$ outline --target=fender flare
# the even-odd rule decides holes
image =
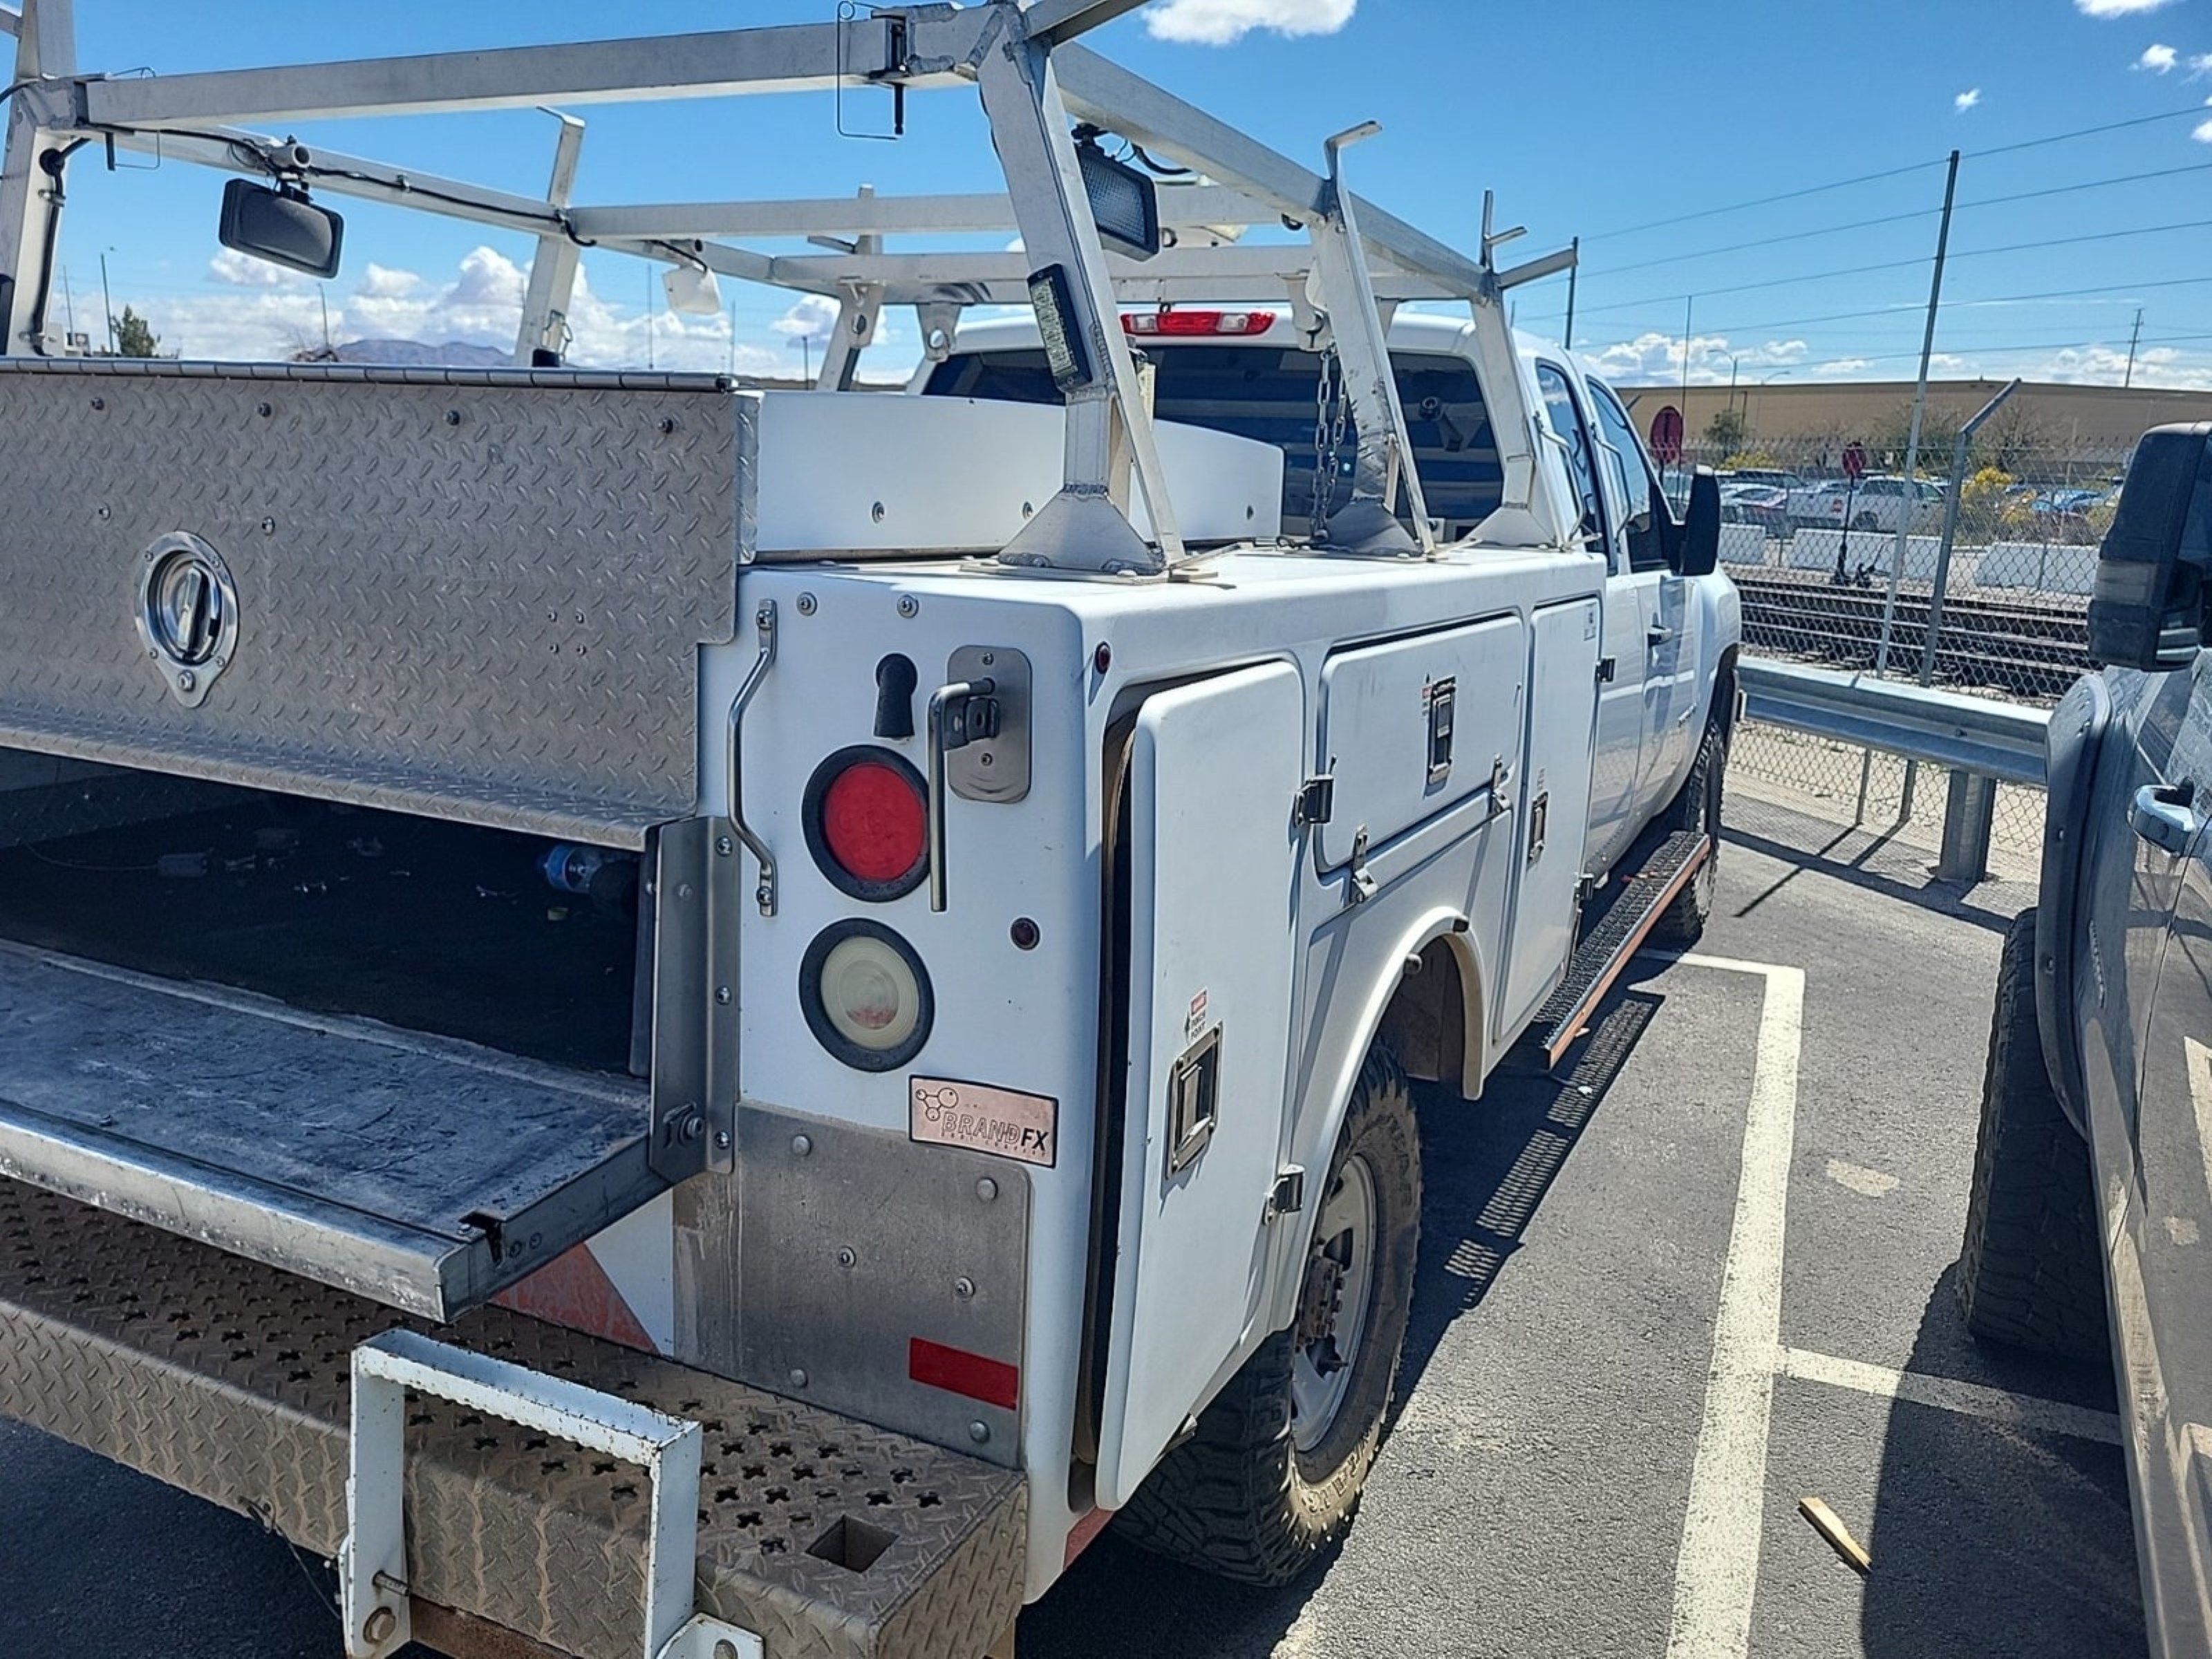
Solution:
[[[1465,1036],[1461,1091],[1469,1099],[1478,1094],[1488,1070],[1491,1048],[1486,1018],[1488,978],[1466,915],[1444,905],[1425,910],[1401,932],[1391,971],[1380,975],[1369,988],[1358,1014],[1358,1041],[1347,1049],[1336,1073],[1309,1097],[1328,1102],[1310,1128],[1299,1127],[1291,1158],[1308,1172],[1310,1194],[1325,1170],[1343,1129],[1360,1070],[1391,1006],[1407,977],[1403,963],[1442,939],[1460,976],[1461,1002]],[[1319,1201],[1310,1198],[1291,1235],[1297,1248],[1279,1262],[1267,1329],[1280,1329],[1287,1298],[1294,1297],[1319,1215]]]
[[[2078,1132],[2087,1135],[2081,1043],[2073,1017],[2075,1002],[2075,939],[2096,763],[2113,712],[2110,691],[2100,674],[2092,673],[2080,679],[2051,714],[2046,738],[2046,818],[2037,908],[2035,971],[2037,1024],[2046,1069],[2063,1112]]]

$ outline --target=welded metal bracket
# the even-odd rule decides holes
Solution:
[[[702,1432],[699,1423],[671,1417],[633,1401],[437,1342],[414,1332],[393,1329],[353,1350],[347,1534],[337,1561],[347,1659],[390,1659],[411,1639],[405,1534],[405,1425],[408,1390],[441,1399],[646,1468],[651,1488],[641,1659],[765,1659],[761,1637],[692,1610]]]
[[[728,1173],[734,1164],[733,1135],[737,1088],[738,896],[742,875],[733,824],[726,819],[699,817],[663,825],[658,833],[653,872],[654,936],[653,951],[652,1170],[672,1184],[708,1170]]]

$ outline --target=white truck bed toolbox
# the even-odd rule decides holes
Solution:
[[[351,1358],[356,1346],[397,1326],[428,1330],[376,1304],[19,1183],[0,1179],[0,1412],[264,1522],[305,1548],[333,1557],[345,1530]],[[1027,1497],[1020,1474],[495,1307],[435,1331],[438,1340],[658,1408],[703,1426],[696,1608],[762,1636],[769,1659],[972,1659],[1011,1628],[1022,1598]],[[477,1620],[578,1659],[636,1659],[641,1619],[649,1494],[642,1471],[422,1396],[410,1403],[406,1425],[408,1582],[419,1634],[465,1654]]]

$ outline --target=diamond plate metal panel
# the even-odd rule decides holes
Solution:
[[[541,833],[640,847],[646,825],[690,813],[696,792],[697,646],[732,636],[738,561],[741,400],[708,378],[223,371],[198,365],[9,367],[0,380],[0,562],[10,586],[0,615],[0,744]],[[235,579],[240,619],[234,653],[197,708],[173,698],[138,635],[133,612],[146,549],[176,531],[203,538]]]
[[[266,1522],[303,1547],[330,1556],[343,1537],[351,1347],[404,1322],[372,1303],[0,1179],[0,1411]],[[485,1308],[434,1333],[440,1339],[652,1405],[704,1425],[697,1607],[763,1635],[770,1659],[974,1659],[1013,1622],[1022,1595],[1027,1516],[1023,1477],[890,1432],[501,1310]],[[411,1404],[408,1420],[410,1586],[416,1597],[484,1620],[581,1659],[635,1659],[648,1496],[641,1471],[427,1398]],[[809,1551],[841,1517],[887,1534],[884,1553],[862,1571]]]

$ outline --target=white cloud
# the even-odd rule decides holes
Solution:
[[[408,270],[388,268],[371,262],[367,266],[356,290],[362,296],[372,299],[391,299],[402,298],[417,290],[424,281],[419,274]]]
[[[1843,376],[1855,374],[1871,366],[1872,360],[1865,357],[1843,357],[1825,362],[1816,365],[1816,372],[1823,375]]]
[[[1981,90],[1977,87],[1960,93],[1954,97],[1954,111],[1963,113],[1977,106],[1981,100]]]
[[[2212,52],[2193,54],[2187,61],[2188,78],[2194,80],[2212,74]]]
[[[818,346],[827,341],[834,331],[839,313],[838,302],[822,295],[802,295],[782,316],[769,324],[772,330],[793,343],[803,339]]]
[[[1342,29],[1352,16],[1358,0],[1162,0],[1146,12],[1146,28],[1153,38],[1182,43],[1218,46],[1233,45],[1255,30],[1266,30],[1286,36],[1330,34]]]
[[[1760,374],[1802,364],[1808,354],[1808,343],[1801,339],[1775,340],[1748,347],[1734,346],[1726,336],[1692,336],[1688,343],[1688,381],[1697,385],[1728,385],[1733,377],[1739,385],[1754,381]],[[1584,351],[1583,355],[1613,375],[1626,380],[1679,383],[1684,379],[1684,343],[1681,337],[1649,331],[1632,339]]]
[[[2091,18],[2107,19],[2150,13],[2173,3],[2173,0],[2075,0],[2076,10]]]
[[[240,288],[275,289],[298,283],[300,278],[279,266],[227,247],[217,253],[210,262],[207,275],[211,282]]]
[[[2168,45],[2154,43],[2145,49],[2134,65],[2136,69],[2162,75],[2171,72],[2177,65],[2179,55],[2176,48]]]
[[[2191,136],[2195,141],[2203,143],[2212,144],[2212,120],[2208,120],[2193,129]]]

